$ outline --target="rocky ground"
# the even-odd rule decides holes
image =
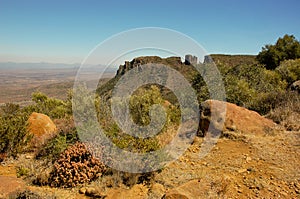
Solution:
[[[16,172],[14,166],[19,165],[18,160],[7,162],[0,167],[1,183],[0,189],[2,198],[6,198],[8,193],[14,192],[17,189],[28,189],[38,193],[53,197],[62,198],[81,198],[88,197],[81,193],[88,191],[87,195],[102,196],[106,196],[106,198],[162,198],[165,194],[165,198],[198,198],[300,198],[300,180],[299,167],[300,161],[299,157],[300,151],[300,132],[277,131],[275,134],[260,136],[247,135],[237,136],[233,139],[221,138],[213,149],[207,156],[202,159],[199,158],[199,153],[201,149],[202,138],[197,138],[188,150],[177,160],[170,164],[159,173],[154,176],[150,185],[140,184],[135,185],[130,188],[122,184],[113,187],[107,186],[109,181],[108,176],[100,179],[82,188],[62,189],[32,186],[25,181],[16,177]]]
[[[89,198],[128,199],[132,198],[149,199],[163,198],[170,199],[186,198],[190,199],[213,198],[300,198],[300,175],[299,171],[300,159],[300,131],[286,131],[282,126],[278,125],[254,112],[227,102],[226,118],[222,131],[222,136],[211,151],[203,158],[199,157],[204,137],[196,137],[193,143],[180,158],[169,164],[159,172],[155,172],[145,183],[138,183],[136,176],[132,175],[127,178],[117,172],[105,175],[91,183],[68,189],[56,188],[45,186],[35,186],[26,178],[19,178],[16,169],[23,165],[27,167],[34,167],[36,161],[33,154],[24,154],[15,159],[9,158],[2,162],[0,168],[0,198],[13,198],[18,191],[25,190],[31,194],[32,198],[37,198],[35,194],[39,195],[43,198]],[[201,115],[202,121],[209,121],[209,110],[212,102],[208,101],[203,106],[207,111]],[[200,128],[206,129],[205,122]]]

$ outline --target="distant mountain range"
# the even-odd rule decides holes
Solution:
[[[47,63],[43,62],[39,63],[25,63],[7,62],[0,62],[0,69],[46,69],[63,68],[79,68],[80,64],[79,63],[73,64],[54,63]]]
[[[26,63],[6,62],[0,62],[0,69],[6,69],[4,70],[15,69],[22,69],[20,70],[27,69],[63,69],[78,69],[81,65],[81,63],[68,64],[62,63],[49,63],[45,62],[35,63]],[[218,62],[227,63],[231,65],[238,64],[242,63],[251,64],[255,63],[255,55],[235,55],[215,54],[210,54],[211,58],[207,59],[210,57],[205,56],[204,62],[208,61],[213,60],[218,63]],[[97,68],[98,71],[100,67],[107,68],[103,65],[99,64],[100,65],[85,65],[88,67],[93,68]],[[115,68],[109,68],[105,70],[108,72],[115,72],[118,68],[120,66],[115,66]]]
[[[24,70],[30,70],[35,69],[40,70],[59,69],[68,69],[77,70],[82,65],[79,63],[70,64],[58,63],[48,63],[44,62],[36,63],[26,63],[6,62],[0,62],[0,70],[17,70],[15,69]],[[106,68],[105,65],[104,65],[98,64],[100,65],[85,65],[85,67],[87,67],[91,69],[91,70],[96,69],[97,69],[98,72],[100,67],[101,68],[105,69]],[[115,72],[117,69],[117,65],[116,68],[110,68],[106,69],[106,72]]]

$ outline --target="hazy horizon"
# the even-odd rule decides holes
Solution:
[[[0,3],[0,21],[1,25],[0,38],[0,62],[7,62],[38,63],[42,62],[51,63],[63,63],[68,64],[81,63],[97,45],[114,35],[131,29],[147,27],[158,27],[170,29],[181,32],[201,44],[208,54],[257,54],[265,44],[272,44],[280,37],[286,34],[294,35],[298,40],[300,37],[300,28],[298,21],[300,14],[298,10],[300,6],[300,2],[295,0],[276,2],[270,0],[262,1],[238,1],[234,0],[224,1],[171,1],[153,1],[149,2],[133,1],[128,2],[108,1],[95,1],[83,2],[75,0],[71,2],[65,1],[53,1],[49,2],[32,0],[25,1],[3,0]],[[100,64],[104,64],[108,60],[103,60]]]

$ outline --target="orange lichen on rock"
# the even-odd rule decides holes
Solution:
[[[49,139],[55,136],[57,132],[57,130],[56,126],[50,118],[46,115],[39,113],[34,112],[29,116],[28,123],[28,132],[33,135],[32,142],[31,142],[34,147],[38,147],[42,145]]]
[[[243,107],[240,107],[236,105],[231,103],[214,100],[208,100],[201,104],[200,129],[204,132],[208,131],[209,125],[223,132],[228,130],[233,131],[238,131],[243,133],[262,134],[266,133],[268,130],[272,129],[276,125],[273,121],[262,116],[256,112],[247,109]],[[212,119],[212,115],[216,116]]]

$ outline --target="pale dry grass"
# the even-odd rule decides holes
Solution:
[[[285,130],[292,131],[300,131],[300,95],[296,92],[288,92],[284,101],[280,102],[273,110],[271,110],[267,117],[271,119],[275,122],[281,125],[287,129]]]

